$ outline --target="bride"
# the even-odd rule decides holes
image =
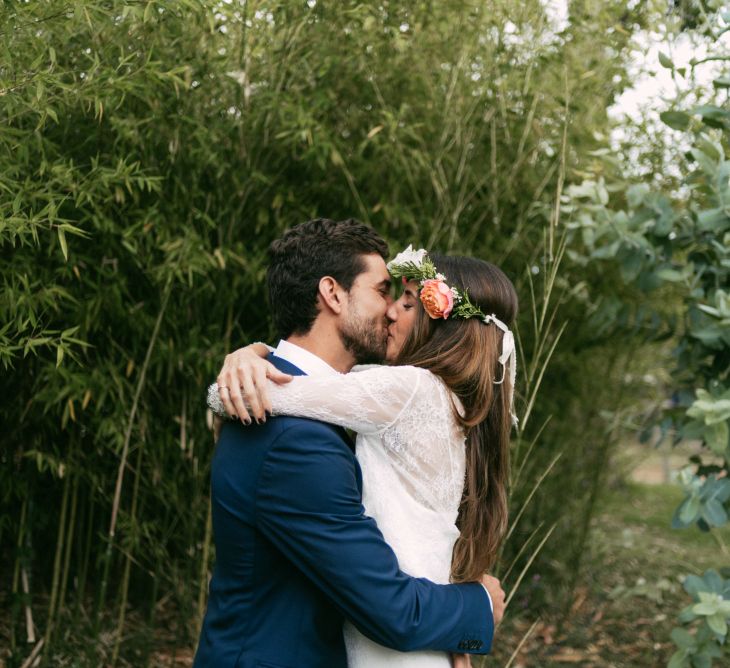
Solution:
[[[229,355],[218,379],[219,386],[240,387],[247,406],[256,419],[265,420],[265,412],[309,418],[336,424],[357,432],[357,455],[363,474],[363,505],[395,552],[403,572],[439,583],[477,581],[494,565],[507,523],[507,485],[510,429],[515,419],[512,406],[516,367],[514,339],[509,327],[516,317],[517,297],[513,285],[500,269],[488,262],[466,257],[437,255],[408,248],[387,265],[392,275],[403,280],[403,295],[389,307],[388,366],[362,366],[350,373],[318,377],[284,376],[264,359],[270,348],[257,343]],[[446,668],[451,665],[448,654],[437,652],[402,653],[375,644],[348,623],[344,626],[349,668],[405,667]],[[237,412],[227,393],[220,397],[217,384],[209,391],[209,404],[220,416]],[[457,660],[468,666],[468,657]]]

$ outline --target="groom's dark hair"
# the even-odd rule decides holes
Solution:
[[[267,272],[267,282],[270,308],[274,324],[279,336],[284,339],[293,334],[303,335],[309,332],[318,314],[317,297],[320,278],[331,275],[344,289],[349,291],[356,277],[365,270],[362,255],[375,253],[386,259],[388,255],[387,243],[372,228],[354,219],[340,221],[318,218],[298,225],[289,230],[269,247],[269,266]]]

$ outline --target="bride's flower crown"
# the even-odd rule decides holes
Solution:
[[[443,274],[438,272],[425,249],[414,250],[410,244],[406,249],[397,255],[387,266],[389,272],[395,278],[402,278],[404,283],[410,280],[417,280],[421,287],[419,296],[426,312],[433,319],[445,319],[452,317],[467,319],[474,317],[486,318],[485,314],[469,300],[468,293],[448,284],[448,280]]]
[[[413,279],[420,283],[419,298],[427,314],[433,319],[447,319],[451,317],[463,319],[479,318],[486,324],[495,324],[503,333],[502,349],[499,359],[503,369],[502,378],[494,384],[502,383],[508,371],[507,365],[509,364],[510,385],[510,413],[514,425],[518,422],[513,407],[513,396],[516,377],[516,348],[513,334],[507,325],[493,314],[485,314],[470,301],[467,291],[448,285],[448,279],[437,270],[425,249],[414,250],[410,244],[406,249],[397,255],[387,266],[389,272],[395,278],[402,278],[404,284]]]

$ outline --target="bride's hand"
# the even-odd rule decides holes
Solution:
[[[278,384],[290,382],[293,376],[279,371],[275,366],[263,358],[267,356],[269,351],[264,345],[256,343],[240,349],[226,356],[223,367],[217,378],[220,397],[228,414],[233,417],[237,416],[246,424],[252,423],[247,404],[250,408],[250,412],[257,421],[265,421],[265,412],[271,412],[272,409],[267,390],[267,377]]]
[[[453,668],[471,668],[470,655],[466,654],[453,654]]]

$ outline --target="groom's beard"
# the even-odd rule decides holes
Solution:
[[[385,359],[387,347],[387,322],[380,318],[367,319],[355,313],[351,319],[343,325],[340,334],[345,349],[352,354],[355,359],[356,364],[382,363]]]

